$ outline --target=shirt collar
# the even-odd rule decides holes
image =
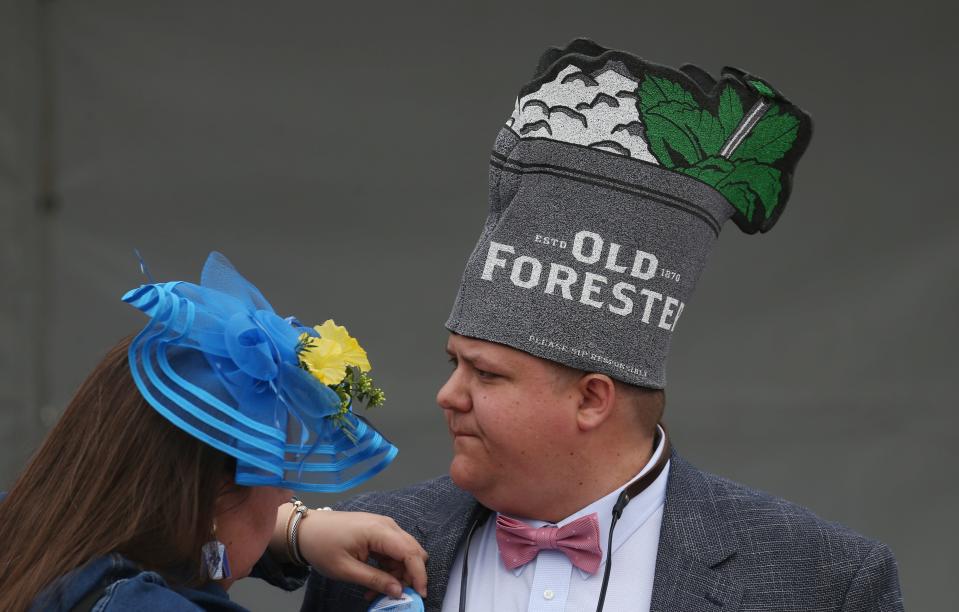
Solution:
[[[661,474],[645,489],[630,501],[617,523],[612,544],[612,552],[616,550],[625,543],[634,532],[641,527],[664,502],[669,466],[668,462]],[[586,506],[573,514],[554,524],[560,527],[581,517],[596,513],[599,521],[600,540],[603,550],[603,562],[605,563],[609,554],[607,547],[612,519],[612,510],[621,492],[630,484],[652,469],[665,451],[664,444],[666,437],[661,427],[657,426],[657,442],[656,447],[649,460],[635,476],[610,493]],[[523,520],[531,526],[538,528],[552,523],[540,520]],[[528,563],[513,570],[515,576],[521,575]],[[578,569],[583,579],[590,577],[590,573]]]

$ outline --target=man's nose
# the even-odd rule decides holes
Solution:
[[[463,412],[469,410],[470,406],[470,401],[468,392],[463,380],[463,376],[460,372],[461,368],[457,367],[450,375],[445,384],[439,390],[436,398],[438,406],[445,410],[451,410]]]

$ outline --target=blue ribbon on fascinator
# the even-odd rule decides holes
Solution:
[[[396,456],[398,450],[351,409],[342,414],[340,396],[301,367],[298,354],[302,333],[317,338],[317,332],[293,318],[280,318],[259,290],[239,273],[223,254],[212,252],[205,263],[199,285],[180,281],[146,284],[125,294],[122,299],[151,318],[129,348],[129,362],[134,381],[148,403],[176,426],[237,460],[236,483],[249,486],[267,485],[315,492],[340,492],[360,484],[386,467]]]

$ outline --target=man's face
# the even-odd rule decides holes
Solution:
[[[569,370],[515,349],[494,343],[451,334],[447,344],[447,351],[454,368],[448,380],[437,394],[437,402],[444,412],[453,440],[454,455],[450,469],[451,476],[457,485],[470,492],[485,505],[501,512],[522,513],[524,500],[533,496],[548,495],[564,481],[573,454],[570,444],[577,434],[575,380]]]

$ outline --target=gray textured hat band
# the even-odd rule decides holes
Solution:
[[[575,41],[567,48],[577,52],[550,51],[543,73],[523,90],[512,116],[496,139],[490,161],[489,211],[482,234],[467,263],[461,286],[447,325],[452,332],[505,345],[582,370],[600,372],[630,384],[655,388],[665,387],[665,365],[671,339],[722,225],[732,216],[745,231],[768,230],[781,212],[798,152],[789,153],[797,140],[803,148],[809,132],[808,116],[782,113],[780,106],[793,110],[783,98],[764,98],[744,85],[741,73],[725,78],[708,95],[687,75],[649,64],[627,54],[608,51],[587,41]],[[754,81],[771,95],[779,96],[760,81]]]
[[[456,333],[504,344],[582,370],[602,372],[630,384],[660,388],[666,383],[663,367],[670,339],[720,227],[733,211],[723,197],[707,185],[649,164],[639,164],[580,146],[554,141],[521,141],[509,129],[503,129],[491,159],[491,203],[495,202],[485,231],[467,265],[463,283],[447,327]]]

